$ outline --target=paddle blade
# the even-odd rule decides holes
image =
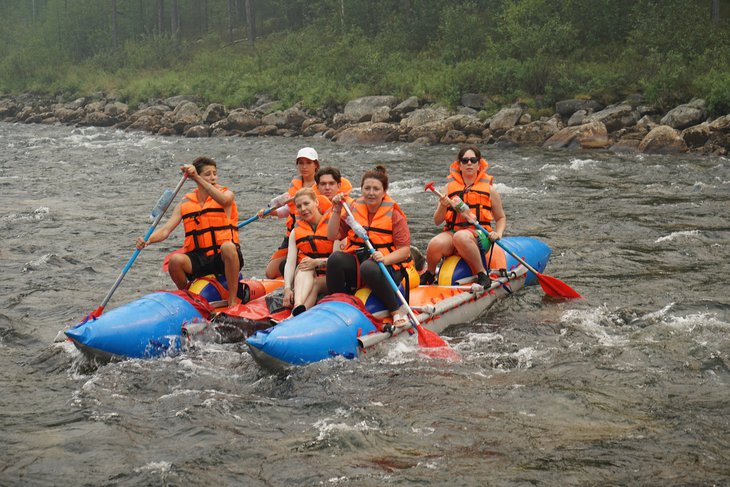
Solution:
[[[537,276],[539,283],[546,294],[552,297],[563,299],[582,299],[582,297],[579,293],[557,278],[537,273]]]
[[[419,346],[425,349],[421,351],[432,358],[445,359],[451,361],[460,361],[461,359],[460,355],[454,350],[436,333],[424,328],[421,324],[417,326],[418,336],[418,342]]]

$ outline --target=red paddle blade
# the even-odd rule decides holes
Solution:
[[[460,361],[461,359],[460,355],[454,350],[437,334],[429,330],[425,329],[422,325],[417,325],[418,337],[418,343],[420,347],[428,349],[421,351],[430,357],[444,359],[451,361]]]
[[[171,258],[174,254],[177,254],[184,253],[184,249],[183,248],[179,248],[167,254],[163,261],[162,268],[163,272],[167,273],[169,268],[169,262]]]
[[[556,278],[538,273],[537,276],[539,283],[546,294],[552,297],[564,299],[582,299],[582,297],[579,293],[563,282]]]

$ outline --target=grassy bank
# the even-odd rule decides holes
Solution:
[[[575,5],[606,2],[548,2],[544,0],[525,0],[518,2],[497,2],[499,10],[485,12],[483,5],[491,2],[456,2],[442,9],[433,26],[391,22],[388,27],[373,31],[355,23],[345,24],[330,16],[315,17],[306,26],[261,35],[252,46],[245,42],[230,42],[214,32],[201,37],[182,39],[160,34],[128,38],[117,49],[98,49],[80,57],[57,52],[44,36],[0,47],[0,92],[16,94],[26,92],[60,95],[68,99],[102,90],[134,105],[149,98],[182,94],[199,96],[202,102],[220,102],[232,107],[250,104],[258,94],[264,93],[288,106],[298,102],[310,108],[342,105],[352,98],[373,94],[391,94],[404,98],[411,95],[452,106],[458,105],[463,93],[484,93],[489,99],[486,110],[521,100],[537,112],[550,112],[557,100],[576,97],[594,98],[607,105],[641,91],[649,101],[665,109],[698,96],[706,99],[713,114],[730,113],[730,29],[727,22],[710,23],[704,12],[686,11],[687,2],[666,1],[661,8],[657,2],[617,0],[628,12],[625,18],[592,18]],[[591,27],[579,29],[584,15],[591,21]],[[604,15],[618,15],[618,7]]]

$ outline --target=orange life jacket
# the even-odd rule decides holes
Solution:
[[[394,211],[402,211],[397,203],[386,194],[379,208],[373,216],[372,221],[369,222],[369,212],[366,204],[363,198],[357,199],[352,206],[352,212],[356,220],[364,227],[375,250],[380,251],[383,255],[387,255],[396,250],[393,240],[393,215]],[[348,245],[344,251],[348,253],[353,253],[362,248],[366,248],[365,241],[351,229],[348,231]],[[400,263],[391,265],[395,270],[405,269],[411,266],[413,262],[410,257],[408,260]]]
[[[315,259],[328,257],[333,252],[334,242],[327,239],[327,226],[332,213],[329,211],[324,214],[315,230],[310,223],[300,218],[297,219],[293,232],[298,252],[297,262],[299,263],[305,256]]]
[[[487,231],[491,231],[491,224],[493,220],[491,205],[491,190],[493,177],[487,174],[488,163],[484,159],[480,159],[477,176],[473,185],[466,187],[461,173],[459,161],[452,162],[447,185],[447,196],[451,198],[458,195],[469,207],[479,222]],[[459,214],[449,207],[445,215],[445,231],[456,231],[475,227]]]
[[[289,236],[296,223],[296,207],[293,200],[288,203],[290,213],[287,218],[286,227],[287,228],[286,235]],[[292,199],[297,192],[304,187],[303,177],[297,176],[292,179],[290,186],[287,192]],[[326,197],[320,194],[315,183],[312,187],[317,195],[318,197],[318,205],[322,213],[323,213],[332,206],[331,201]],[[347,178],[341,177],[341,192],[348,196],[353,187],[351,182]]]
[[[236,244],[240,243],[237,225],[238,213],[235,201],[231,204],[229,217],[224,208],[209,195],[201,208],[198,196],[200,191],[197,189],[193,192],[186,194],[181,206],[182,217],[185,233],[184,252],[201,251],[206,255],[213,255],[220,252],[220,247],[224,242],[231,241]],[[215,185],[220,191],[225,192],[228,188]]]

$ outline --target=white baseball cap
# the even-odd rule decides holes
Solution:
[[[304,148],[303,148],[298,151],[296,159],[298,160],[300,158],[305,158],[314,161],[318,161],[318,155],[315,149],[314,149],[310,147],[306,147]]]

